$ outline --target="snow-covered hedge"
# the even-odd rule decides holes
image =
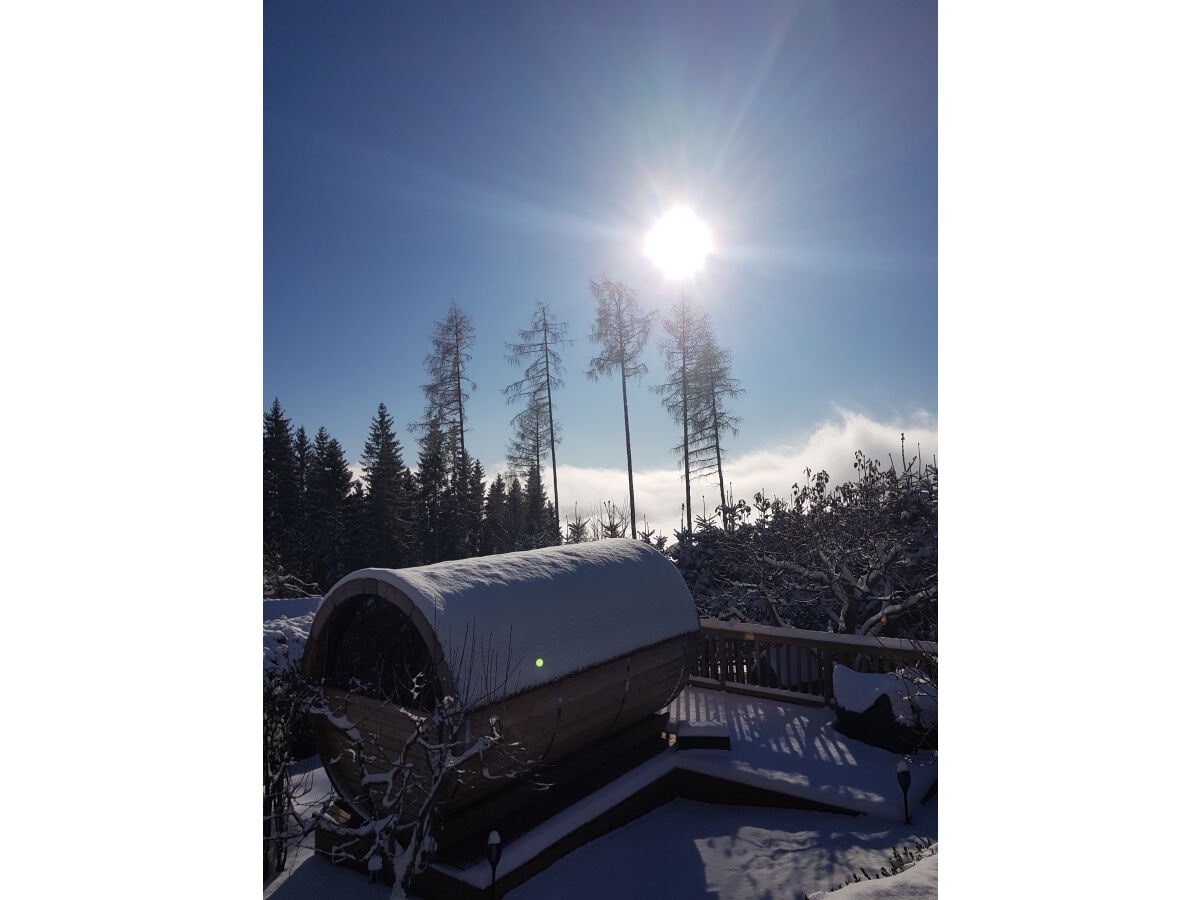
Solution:
[[[323,600],[323,596],[297,596],[280,599],[263,598],[263,618],[264,622],[280,618],[301,616],[315,613]]]
[[[308,613],[303,615],[278,618],[263,622],[263,648],[264,680],[274,673],[298,670],[314,617],[314,613]]]
[[[306,714],[309,702],[309,693],[299,668],[315,614],[310,612],[299,616],[283,616],[263,623],[264,761],[268,771],[264,771],[264,785],[269,777],[278,779],[278,773],[294,760],[304,758],[315,753]]]

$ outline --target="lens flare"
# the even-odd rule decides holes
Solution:
[[[693,276],[703,269],[707,256],[713,252],[714,246],[711,230],[690,208],[680,206],[672,209],[662,216],[645,237],[644,252],[660,269],[668,280],[674,280]]]

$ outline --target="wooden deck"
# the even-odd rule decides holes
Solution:
[[[473,777],[460,787],[437,834],[441,849],[437,864],[425,871],[416,887],[432,897],[481,898],[491,895],[480,885],[479,872],[488,831],[499,826],[507,844],[538,832],[543,823],[565,817],[579,820],[523,861],[512,860],[497,882],[498,896],[519,885],[575,849],[677,797],[707,802],[812,809],[856,815],[865,811],[816,800],[817,791],[779,782],[778,788],[742,774],[727,778],[719,760],[693,753],[680,745],[669,749],[665,723],[655,712],[666,707],[684,682],[702,688],[809,707],[832,707],[832,668],[839,663],[861,671],[888,671],[912,665],[936,676],[937,644],[702,620],[699,634],[686,636],[686,662],[681,672],[676,641],[663,642],[638,670],[625,657],[499,703],[507,737],[521,742],[553,789],[540,793],[528,782],[485,782]],[[382,705],[346,696],[344,710],[392,740],[403,737],[406,725]],[[842,778],[860,769],[837,755],[835,746],[824,765]],[[881,797],[890,797],[893,764],[887,763],[887,786],[873,786]],[[813,747],[818,752],[840,739],[823,734]],[[936,771],[933,783],[920,785],[925,803],[936,790]],[[643,707],[651,698],[663,698],[650,714]],[[803,714],[830,720],[831,710]],[[481,710],[470,726],[476,728],[486,721]],[[618,781],[627,787],[613,791],[604,788]],[[806,758],[806,779],[815,761]],[[593,808],[588,816],[578,816],[578,809]]]

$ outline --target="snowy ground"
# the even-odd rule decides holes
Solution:
[[[843,736],[834,728],[835,714],[832,709],[808,707],[752,698],[724,692],[687,687],[669,707],[672,722],[720,722],[730,727],[731,751],[690,750],[677,763],[689,769],[827,803],[840,807],[903,823],[902,799],[895,775],[900,756]],[[937,777],[937,761],[932,752],[911,757],[910,807],[916,825],[928,826],[928,835],[936,840],[937,808],[934,799],[916,815],[916,803]]]
[[[937,841],[937,799],[921,807],[917,802],[936,777],[936,760],[931,754],[912,757],[911,826],[905,826],[896,773],[898,756],[841,736],[833,727],[833,712],[688,687],[669,708],[673,722],[722,722],[730,728],[731,750],[675,750],[645,764],[656,769],[674,765],[832,804],[864,813],[856,817],[796,810],[714,805],[678,799],[576,850],[507,895],[515,899],[605,897],[801,898],[850,880],[860,866],[874,873],[887,864],[893,848],[914,847],[917,839]],[[368,883],[363,875],[333,865],[304,848],[286,872],[266,887],[265,896],[285,900],[315,900],[332,896],[380,900],[389,889]],[[832,895],[850,900],[923,900],[937,897],[937,859],[934,855],[898,876],[848,887]],[[551,822],[507,846],[500,871],[531,853],[567,824]],[[328,789],[323,770],[309,761],[313,797]],[[643,776],[636,770],[625,778],[632,789]]]
[[[897,841],[895,823],[873,818],[756,807],[718,806],[677,799],[620,829],[587,844],[506,895],[513,900],[553,900],[564,897],[585,900],[619,897],[745,898],[799,898],[845,882],[861,866],[877,873]],[[931,891],[919,896],[936,898],[936,877]]]

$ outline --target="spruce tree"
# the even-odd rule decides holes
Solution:
[[[371,427],[361,459],[366,485],[365,525],[368,529],[367,538],[373,560],[371,565],[393,568],[409,565],[413,558],[411,526],[408,516],[410,497],[406,495],[406,467],[401,456],[402,448],[397,441],[392,418],[381,401]]]
[[[604,509],[604,517],[600,521],[600,528],[604,538],[613,538],[624,537],[628,520],[623,510],[619,509],[613,501],[605,501],[603,505]]]
[[[512,542],[512,549],[517,550],[530,549],[532,545],[527,536],[527,509],[524,491],[518,477],[514,474],[511,478],[505,504],[506,520],[506,529]]]
[[[454,532],[453,503],[447,452],[450,448],[447,437],[437,419],[426,422],[425,432],[420,441],[420,450],[417,476],[417,517],[422,549],[422,560],[428,564],[452,558],[454,551]]]
[[[530,467],[526,484],[525,498],[526,502],[526,536],[533,547],[549,546],[561,542],[561,538],[553,527],[553,509],[549,502],[545,492],[539,467],[535,465]]]
[[[506,485],[502,474],[498,474],[488,490],[484,506],[484,535],[482,553],[491,554],[509,552],[516,548],[508,530],[508,520],[506,508]]]
[[[450,436],[450,479],[447,509],[448,523],[451,534],[451,558],[465,558],[475,555],[473,549],[477,539],[472,504],[473,490],[471,480],[473,468],[471,458],[460,450],[461,443],[455,440],[453,431]]]
[[[483,554],[483,526],[486,480],[484,471],[481,461],[476,458],[471,469],[468,514],[468,543],[470,556],[477,556]]]
[[[295,569],[294,537],[297,526],[299,503],[299,490],[298,475],[290,420],[286,416],[277,396],[270,410],[264,415],[263,504],[264,572],[277,576],[298,574]]]
[[[315,463],[315,453],[313,443],[308,439],[304,426],[299,426],[296,431],[293,442],[293,449],[296,462],[297,484],[297,504],[294,522],[292,541],[298,575],[305,581],[312,582],[312,557],[311,546],[313,538],[312,522],[308,507],[309,483]]]
[[[320,427],[313,446],[314,463],[308,481],[306,502],[311,540],[312,580],[316,582],[322,591],[328,590],[340,577],[348,572],[352,523],[351,495],[353,478],[339,442],[329,436],[325,428]]]
[[[576,502],[574,519],[567,522],[568,534],[566,542],[570,544],[578,544],[588,540],[587,532],[589,520],[580,518],[578,511],[578,505]]]
[[[374,565],[372,539],[373,533],[370,525],[368,500],[364,484],[359,478],[352,478],[350,494],[347,500],[347,526],[344,547],[345,568],[347,572]]]

